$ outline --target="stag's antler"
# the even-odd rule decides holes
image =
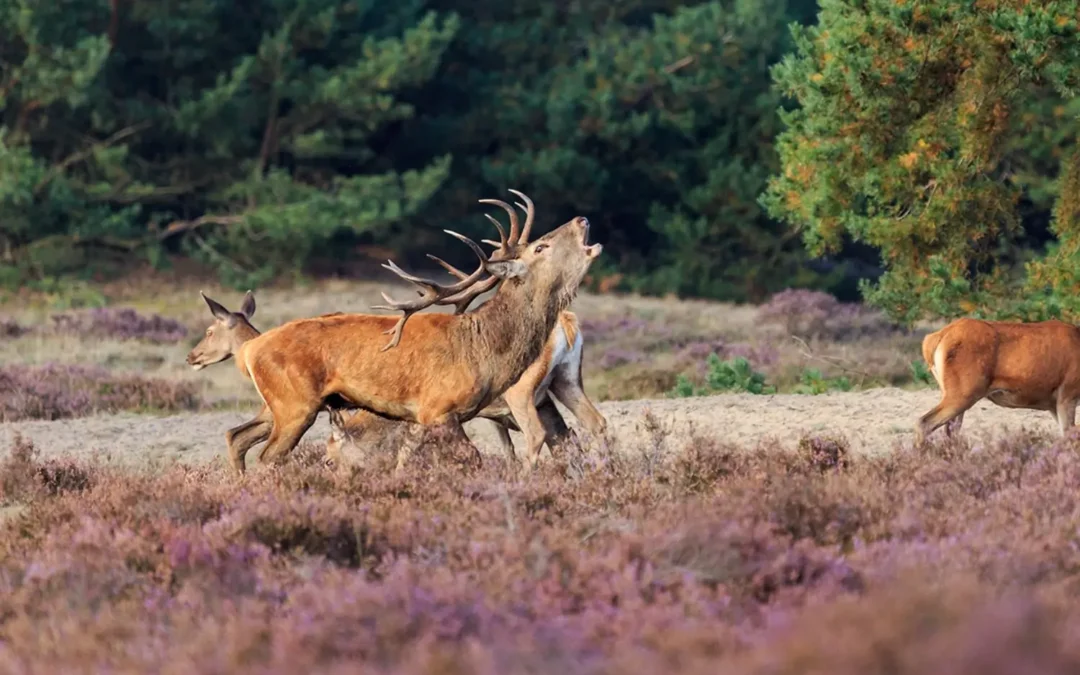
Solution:
[[[499,221],[488,214],[484,214],[496,227],[500,235],[500,243],[489,240],[482,241],[498,248],[489,256],[489,261],[505,260],[517,257],[527,244],[535,216],[535,206],[531,199],[521,192],[512,189],[509,191],[521,198],[524,203],[514,203],[525,212],[526,218],[524,225],[520,227],[516,211],[502,200],[488,199],[478,200],[482,203],[493,204],[505,210],[510,215],[511,232],[508,238]],[[490,277],[453,296],[440,300],[437,304],[445,306],[450,305],[455,306],[455,314],[464,313],[473,300],[497,286],[501,281],[495,277]],[[457,279],[464,279],[466,275],[461,271],[437,257],[428,255]]]
[[[525,212],[526,220],[522,228],[515,209],[505,202],[493,199],[481,199],[480,203],[493,204],[505,210],[510,216],[510,233],[508,237],[499,220],[488,214],[484,215],[495,225],[501,241],[482,240],[498,248],[488,258],[477,244],[467,237],[450,230],[444,231],[467,244],[481,260],[481,265],[476,271],[468,275],[436,256],[427,255],[460,281],[447,286],[406,273],[391,261],[382,265],[404,279],[420,287],[419,299],[410,301],[394,301],[383,292],[387,305],[375,305],[374,309],[402,310],[403,314],[393,328],[383,334],[393,334],[392,340],[380,351],[385,351],[399,344],[404,325],[410,316],[423,309],[434,305],[455,306],[455,314],[463,314],[474,299],[498,285],[501,280],[493,276],[481,280],[485,271],[485,263],[512,259],[518,256],[522,248],[528,244],[528,238],[535,218],[535,207],[532,201],[520,191],[509,190],[525,203],[514,203]]]
[[[444,231],[467,244],[482,261],[476,271],[469,275],[465,275],[456,283],[447,286],[405,272],[391,260],[382,266],[419,287],[419,299],[407,301],[395,301],[385,293],[381,293],[387,305],[374,305],[372,309],[402,310],[403,314],[395,325],[383,334],[393,334],[389,343],[379,351],[385,351],[399,344],[404,325],[412,314],[450,298],[476,284],[485,273],[486,256],[480,247],[469,238],[450,230]]]

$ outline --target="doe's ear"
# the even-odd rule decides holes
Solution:
[[[527,273],[528,268],[524,263],[516,259],[511,260],[488,262],[485,267],[489,273],[498,278],[504,280],[523,276]]]
[[[200,294],[210,309],[213,316],[219,320],[226,321],[231,318],[231,314],[224,306],[207,296],[200,290]]]
[[[250,320],[255,313],[256,307],[255,299],[252,291],[248,290],[245,295],[241,306],[240,313],[244,315],[245,318]]]

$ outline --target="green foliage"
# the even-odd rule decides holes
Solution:
[[[881,0],[853,3],[842,0],[822,0],[818,26],[794,28],[796,50],[773,69],[777,85],[800,106],[782,114],[787,127],[777,140],[782,165],[762,199],[771,214],[800,228],[812,255],[838,251],[847,237],[879,249],[886,272],[875,284],[863,286],[866,298],[895,318],[909,323],[926,314],[947,317],[969,314],[1014,318],[1077,316],[1080,305],[1080,228],[1077,223],[1078,156],[1075,147],[1080,58],[1076,0],[1039,3]],[[1027,261],[1018,255],[1025,204],[1054,206],[1052,230],[1059,242],[1045,258]],[[1026,278],[1018,274],[1026,261]]]
[[[680,375],[670,396],[677,397],[701,396],[726,392],[735,392],[755,394],[768,394],[775,393],[775,387],[766,384],[764,375],[754,370],[747,359],[740,357],[723,362],[716,354],[711,354],[707,360],[707,370],[704,386],[696,387],[685,375]]]
[[[924,361],[920,360],[911,361],[912,380],[916,383],[931,386],[935,383],[933,376]]]
[[[34,3],[19,0],[0,6],[0,281],[15,286],[31,279],[81,276],[181,252],[214,265],[224,281],[244,287],[300,272],[318,257],[348,258],[358,245],[385,244],[407,257],[447,245],[444,227],[487,238],[493,233],[477,212],[478,197],[504,195],[510,186],[525,190],[541,208],[540,232],[579,213],[589,216],[608,252],[594,270],[596,276],[621,273],[632,290],[757,300],[788,286],[828,286],[838,275],[812,271],[795,234],[767,213],[756,199],[780,164],[773,142],[781,127],[769,70],[793,45],[787,24],[813,22],[817,6],[813,0],[585,0],[564,6],[538,0],[407,0],[398,3],[334,0],[274,0],[252,8],[218,0]],[[454,246],[438,253],[452,262],[466,263],[467,249]]]
[[[853,385],[845,375],[827,379],[818,369],[806,369],[800,375],[798,384],[794,389],[794,393],[799,394],[819,395],[831,391],[851,391]]]
[[[446,138],[461,170],[442,195],[440,211],[470,220],[452,226],[474,234],[488,234],[472,208],[478,193],[520,186],[538,201],[552,225],[578,213],[588,214],[632,290],[758,300],[789,285],[821,285],[830,280],[808,270],[796,237],[766,215],[756,199],[778,164],[772,141],[779,130],[778,97],[770,88],[768,68],[789,46],[787,23],[812,17],[815,3],[778,0],[730,0],[707,2],[660,0],[582,1],[563,13],[538,0],[510,4],[482,0],[463,25],[463,37],[448,53],[443,71],[455,77],[444,85],[470,104],[426,120],[430,139]]]
[[[120,6],[92,0],[79,0],[55,6],[17,2],[0,7],[0,27],[6,39],[0,50],[0,100],[0,276],[37,278],[78,269],[104,249],[127,259],[139,248],[154,248],[181,236],[189,252],[214,263],[232,280],[248,280],[298,268],[342,229],[360,235],[383,232],[421,211],[449,174],[450,157],[427,155],[412,163],[379,155],[380,133],[414,116],[416,108],[402,97],[431,80],[460,24],[454,15],[423,12],[417,2],[377,12],[375,3],[328,0],[279,0],[261,5],[257,15],[219,0],[182,0],[165,5],[138,0]]]

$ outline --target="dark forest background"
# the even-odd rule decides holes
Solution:
[[[1046,252],[1040,287],[1060,296],[1080,275],[1055,242],[1064,241],[1062,196],[1075,135],[1076,3],[969,2],[752,0],[392,0],[72,0],[52,3],[0,0],[0,285],[31,285],[122,268],[136,258],[160,266],[179,255],[211,265],[226,283],[247,286],[328,270],[347,271],[356,260],[392,254],[417,265],[428,250],[468,265],[467,251],[440,232],[444,227],[490,238],[478,199],[521,188],[537,202],[541,231],[583,213],[607,250],[593,275],[625,290],[754,302],[788,286],[818,287],[853,300],[858,279],[878,280],[863,290],[896,316],[960,311],[962,300],[1009,284],[1010,275]]]

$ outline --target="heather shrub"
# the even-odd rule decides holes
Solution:
[[[758,309],[757,317],[762,324],[779,326],[788,334],[808,339],[822,337],[844,340],[890,333],[897,329],[880,313],[856,303],[841,303],[833,296],[825,292],[805,289],[788,289],[775,294]]]
[[[849,468],[851,463],[850,456],[850,445],[844,437],[820,436],[805,436],[799,440],[797,451],[804,459],[809,466],[820,472],[841,471]]]
[[[13,421],[23,419],[44,419],[49,420],[85,416],[100,412],[137,411],[150,410],[168,412],[199,409],[204,406],[193,384],[139,376],[130,374],[115,374],[101,367],[51,364],[42,366],[13,365],[0,367],[0,421]]]
[[[13,338],[17,338],[30,332],[30,328],[20,324],[15,320],[9,317],[0,317],[0,337]]]
[[[0,657],[31,672],[196,672],[561,673],[865,673],[1071,672],[1080,662],[1075,640],[1080,621],[1075,598],[1080,572],[1075,536],[1080,520],[1078,441],[1022,434],[988,443],[864,456],[853,453],[843,438],[812,435],[793,447],[735,448],[716,438],[693,438],[682,453],[677,438],[655,419],[642,426],[647,451],[561,456],[521,479],[497,457],[470,472],[445,462],[417,462],[396,476],[382,460],[333,472],[322,466],[318,445],[305,444],[285,467],[253,469],[241,482],[219,467],[170,467],[140,474],[89,463],[74,463],[61,475],[20,439],[0,464],[0,491],[23,508],[0,518]]]
[[[84,310],[55,314],[50,317],[50,330],[55,333],[76,335],[86,337],[119,340],[137,340],[155,343],[168,344],[180,342],[187,337],[188,330],[181,322],[158,315],[143,315],[130,308],[100,307]]]
[[[0,461],[0,504],[15,504],[42,494],[55,495],[70,491],[80,491],[88,488],[91,483],[90,473],[83,467],[69,461],[39,461],[38,453],[32,442],[16,434],[8,455]]]

